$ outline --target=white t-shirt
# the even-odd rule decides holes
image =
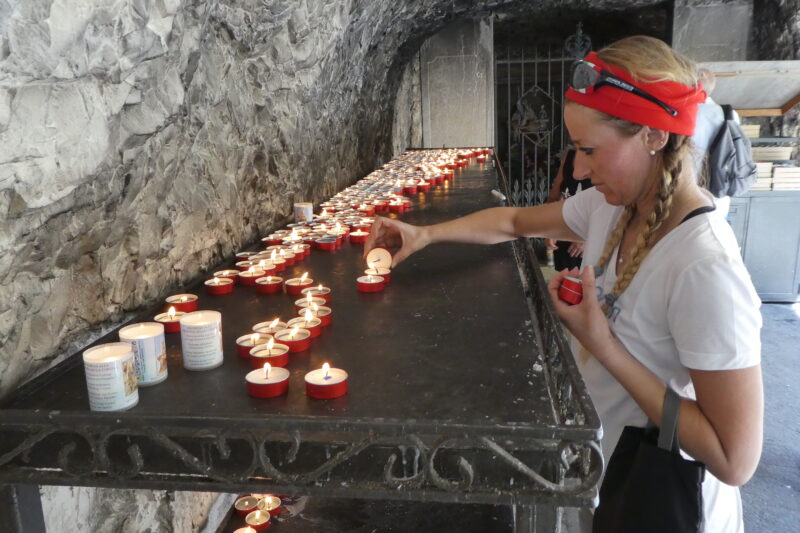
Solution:
[[[760,363],[760,303],[741,259],[734,235],[729,225],[719,217],[706,213],[686,220],[655,244],[628,287],[617,300],[609,316],[611,329],[630,353],[663,381],[684,397],[696,399],[688,369],[721,370],[746,368]],[[578,343],[573,337],[571,345],[581,372],[603,425],[602,449],[607,461],[611,455],[625,425],[645,427],[648,418],[628,393],[594,357],[582,362]],[[565,200],[562,214],[567,225],[586,241],[582,265],[596,264],[610,234],[624,209],[607,204],[602,194],[593,187]],[[738,488],[723,484],[707,471],[703,486],[706,532],[723,533],[743,531],[741,504]],[[600,295],[611,292],[616,278],[615,264],[618,254],[615,250],[597,284]]]

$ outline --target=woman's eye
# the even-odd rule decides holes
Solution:
[[[588,155],[592,155],[593,153],[593,148],[580,148],[580,149],[584,154]]]

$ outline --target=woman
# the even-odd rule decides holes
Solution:
[[[526,208],[494,208],[433,226],[419,227],[380,218],[374,226],[365,250],[377,245],[400,248],[394,256],[394,267],[411,254],[433,243],[448,241],[494,244],[523,236],[585,242],[584,269],[560,272],[547,285],[557,313],[572,335],[573,352],[603,424],[602,450],[608,460],[625,425],[644,426],[649,419],[659,426],[666,385],[681,394],[679,437],[684,452],[707,465],[703,490],[706,531],[731,532],[742,531],[741,504],[737,487],[751,478],[760,457],[762,441],[763,397],[760,364],[760,304],[741,259],[731,228],[719,217],[711,216],[714,200],[698,186],[692,173],[690,136],[693,132],[698,103],[706,98],[695,78],[695,65],[655,38],[633,36],[575,63],[564,113],[565,123],[576,147],[575,177],[590,179],[594,187],[564,201]],[[580,305],[570,306],[557,299],[557,289],[565,275],[580,275],[585,295]]]

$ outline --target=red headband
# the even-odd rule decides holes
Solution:
[[[706,94],[699,83],[697,88],[671,81],[635,82],[629,72],[619,67],[605,63],[595,52],[590,52],[583,60],[597,66],[632,84],[677,110],[678,114],[673,117],[658,105],[644,98],[612,86],[602,86],[586,94],[570,88],[566,92],[566,98],[572,101],[624,120],[677,134],[691,136],[694,132],[698,105],[706,100]]]

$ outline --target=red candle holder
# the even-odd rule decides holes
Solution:
[[[266,335],[259,333],[254,333],[241,336],[236,339],[237,349],[237,353],[241,358],[250,359],[252,349],[260,345],[265,344],[271,339],[271,335]]]
[[[403,188],[403,194],[410,195],[412,195],[417,194],[418,190],[418,186],[415,184],[413,185],[405,185]]]
[[[168,307],[174,307],[176,311],[187,312],[191,312],[197,310],[198,306],[198,297],[193,294],[185,293],[187,294],[178,294],[167,297],[165,301]]]
[[[217,278],[208,280],[204,283],[207,293],[211,295],[222,295],[231,293],[233,290],[234,282],[226,278]]]
[[[442,174],[434,176],[433,183],[437,186],[442,184],[445,178],[446,177]]]
[[[250,353],[250,360],[252,368],[264,368],[265,363],[269,363],[273,367],[285,367],[289,361],[289,346],[279,343],[273,343],[271,347],[268,343],[253,348]]]
[[[388,207],[390,212],[398,213],[402,213],[404,210],[404,205],[402,202],[398,201],[394,201],[390,202]]]
[[[272,294],[281,292],[283,284],[283,278],[279,276],[266,276],[255,279],[256,292]]]
[[[267,511],[257,510],[246,515],[245,522],[248,526],[258,531],[262,531],[267,529],[271,526],[270,515]]]
[[[376,206],[372,205],[362,205],[357,208],[359,212],[363,214],[365,216],[374,216],[374,215],[376,211]]]
[[[230,279],[235,285],[239,278],[240,270],[226,269],[219,271],[213,273],[214,277],[219,278]]]
[[[268,494],[261,498],[258,504],[258,509],[263,511],[267,511],[271,516],[277,516],[281,511],[282,502],[280,497],[270,494]]]
[[[579,304],[582,300],[582,283],[580,279],[568,276],[563,279],[558,291],[558,295],[561,300],[571,305]]]
[[[295,353],[307,350],[310,346],[311,333],[307,329],[294,328],[278,331],[274,336],[276,342],[287,345],[290,353]]]
[[[308,372],[305,377],[307,396],[317,399],[332,399],[342,396],[347,393],[348,374],[345,370],[334,368],[329,368],[326,362],[323,368]]]
[[[388,205],[388,201],[374,201],[373,204],[375,208],[375,212],[378,213],[384,213],[389,210]]]
[[[268,368],[258,368],[251,371],[246,375],[246,379],[248,394],[253,397],[260,398],[271,398],[287,394],[290,372],[282,367],[270,367]]]
[[[383,291],[385,287],[385,282],[382,276],[367,275],[357,278],[357,287],[360,292],[371,293]]]
[[[239,273],[239,284],[243,286],[256,286],[256,280],[263,277],[267,275],[265,271],[251,267],[252,270],[244,271]]]
[[[250,251],[243,251],[235,254],[236,259],[239,260],[244,260],[253,255],[257,253],[258,252]]]
[[[248,270],[251,266],[255,266],[255,262],[250,260],[242,260],[235,263],[236,268],[240,271],[244,271]]]
[[[418,183],[417,187],[420,192],[425,192],[425,193],[429,192],[431,187],[430,183],[426,182],[422,183]]]
[[[360,230],[357,230],[350,233],[349,238],[351,244],[364,244],[369,236],[369,232],[364,231]]]
[[[278,245],[282,243],[282,236],[273,234],[261,239],[261,242],[266,246]]]
[[[237,516],[244,517],[251,512],[257,510],[257,507],[260,501],[260,499],[253,496],[245,496],[237,499],[234,505]]]
[[[281,250],[279,257],[285,262],[285,266],[293,266],[296,262],[296,258],[295,254],[286,250]]]
[[[328,251],[335,250],[337,246],[337,239],[333,238],[323,237],[324,238],[319,238],[314,241],[314,244],[317,249],[322,250]]]
[[[302,289],[309,287],[313,285],[313,280],[307,277],[302,277],[298,278],[292,278],[287,280],[284,285],[286,290],[286,293],[292,295],[297,295],[301,294]]]
[[[277,318],[268,322],[261,322],[254,325],[251,329],[255,332],[272,336],[279,331],[286,328],[286,324]]]
[[[378,267],[373,268],[369,268],[364,270],[364,274],[368,276],[381,276],[384,280],[385,284],[389,284],[391,277],[391,270],[388,268]]]
[[[300,312],[303,311],[307,308],[311,308],[312,305],[321,306],[325,305],[324,298],[317,296],[313,296],[309,299],[308,293],[304,298],[297,299],[294,303],[296,312]]]
[[[155,321],[163,324],[165,333],[180,333],[180,318],[186,313],[181,311],[175,311],[174,315],[168,312],[157,314],[154,318]]]
[[[287,330],[296,327],[308,330],[310,333],[311,338],[316,338],[320,336],[322,332],[321,319],[313,316],[307,317],[304,310],[298,317],[291,319],[287,322]]]
[[[320,298],[324,301],[321,304],[329,303],[331,294],[331,289],[328,287],[320,284],[314,287],[308,287],[301,290],[301,294],[305,296],[308,294],[311,294],[312,298]]]
[[[487,159],[485,155],[480,155],[476,157],[477,161],[477,162],[482,163],[486,162],[486,158]]]
[[[311,309],[315,316],[320,318],[322,327],[326,327],[331,324],[332,316],[332,310],[330,307],[324,306],[319,305],[315,307],[312,305]],[[298,315],[304,314],[304,309],[298,311]]]

